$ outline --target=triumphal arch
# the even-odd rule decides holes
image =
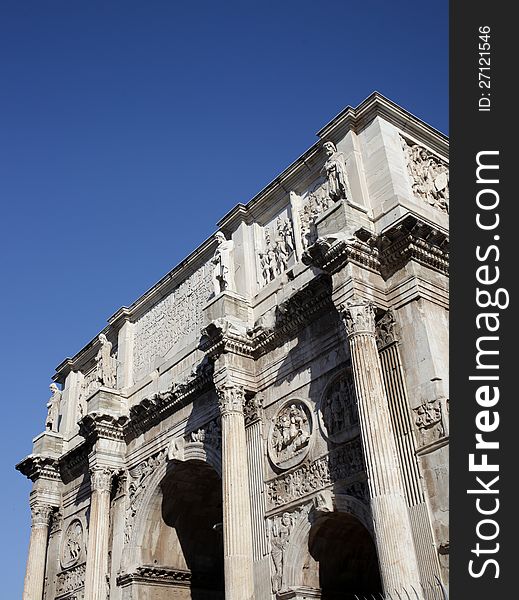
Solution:
[[[87,346],[58,366],[51,386],[45,430],[34,439],[32,452],[16,467],[34,482],[30,498],[32,525],[24,592],[24,600],[275,600],[302,599],[349,600],[384,593],[388,598],[446,598],[449,543],[447,487],[449,423],[448,384],[448,143],[446,137],[376,92],[355,108],[348,107],[318,133],[318,141],[247,204],[239,204],[220,220],[217,231],[132,305],[119,310]]]

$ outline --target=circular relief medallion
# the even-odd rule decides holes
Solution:
[[[308,453],[312,430],[312,419],[309,407],[303,402],[299,400],[289,400],[278,412],[273,421],[269,437],[269,456],[274,465],[282,469],[288,469],[300,463]]]
[[[319,425],[325,437],[335,443],[343,443],[349,441],[358,435],[359,431],[357,406],[355,390],[352,374],[344,371],[328,385],[321,400],[319,408]]]
[[[74,519],[69,524],[62,542],[61,559],[61,564],[63,569],[69,568],[77,564],[82,554],[83,544],[83,525],[79,519]]]

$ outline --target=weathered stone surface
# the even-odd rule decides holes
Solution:
[[[34,514],[23,599],[148,600],[188,599],[267,600],[352,597],[416,588],[438,577],[448,582],[448,307],[448,144],[446,138],[376,93],[354,109],[348,108],[319,132],[319,141],[246,205],[240,203],[218,223],[218,231],[132,305],[120,309],[83,350],[57,367],[43,433],[35,438],[33,452],[16,467],[34,482],[30,505]]]

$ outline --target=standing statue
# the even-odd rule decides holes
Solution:
[[[108,341],[105,334],[101,334],[97,337],[100,343],[100,348],[95,358],[96,364],[96,378],[100,385],[110,388],[116,388],[116,376],[115,359],[111,356],[112,343]]]
[[[215,295],[219,294],[230,287],[231,259],[231,253],[233,246],[232,240],[227,240],[225,236],[222,232],[218,232],[214,235],[218,245],[211,261],[214,266],[213,271],[213,282]]]
[[[272,590],[274,594],[282,590],[283,584],[283,569],[285,549],[289,541],[290,534],[293,524],[293,519],[290,513],[285,512],[280,516],[275,517],[272,523],[271,534],[271,554],[274,570],[272,577]]]
[[[47,407],[48,411],[45,426],[47,431],[57,432],[58,428],[59,410],[61,398],[61,392],[58,387],[55,383],[51,383],[49,387],[51,392],[51,397],[47,403]]]
[[[350,197],[349,189],[349,185],[343,153],[338,152],[335,145],[329,141],[324,143],[323,147],[328,158],[322,170],[323,175],[327,178],[328,196],[332,202]]]

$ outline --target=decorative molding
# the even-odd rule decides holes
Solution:
[[[272,326],[266,326],[259,324],[247,331],[253,351],[253,356],[257,358],[284,342],[288,338],[294,335],[302,328],[324,313],[334,310],[331,294],[331,281],[327,275],[319,275],[306,286],[297,292],[276,307]]]
[[[31,511],[31,522],[33,528],[48,528],[50,524],[53,511],[55,510],[55,507],[46,503],[40,501],[36,501],[31,503],[30,507]]]
[[[164,567],[150,566],[141,566],[131,573],[123,573],[118,575],[116,580],[117,586],[122,587],[130,586],[135,583],[143,583],[159,585],[169,585],[177,587],[184,587],[189,588],[191,585],[192,576],[190,571],[178,569],[173,569]]]
[[[315,266],[330,274],[336,273],[348,263],[352,263],[381,274],[385,280],[405,266],[409,261],[413,260],[427,267],[447,275],[449,267],[449,240],[446,233],[414,216],[408,216],[377,237],[362,227],[352,236],[347,238],[341,234],[317,239],[315,243],[307,249],[302,258],[305,264]]]
[[[319,458],[310,463],[306,463],[294,470],[283,474],[266,482],[268,510],[274,509],[310,495],[342,479],[347,481],[364,473],[365,470],[360,439],[360,437],[331,451],[326,455]],[[360,489],[363,485],[359,481],[351,484],[359,488],[353,493],[348,491],[351,495],[363,498],[367,497],[367,490]]]
[[[15,468],[32,481],[35,482],[39,479],[54,481],[61,481],[57,458],[44,455],[31,454],[17,464]]]
[[[134,437],[146,431],[202,394],[213,387],[213,365],[211,361],[205,358],[191,373],[187,379],[180,383],[175,383],[166,391],[157,393],[149,398],[145,398],[130,408],[129,413],[129,419],[124,425],[125,435],[130,438]]]
[[[128,417],[124,415],[118,416],[106,413],[92,412],[84,416],[79,422],[79,434],[89,442],[93,442],[100,438],[109,440],[124,441],[124,427],[128,421]]]

